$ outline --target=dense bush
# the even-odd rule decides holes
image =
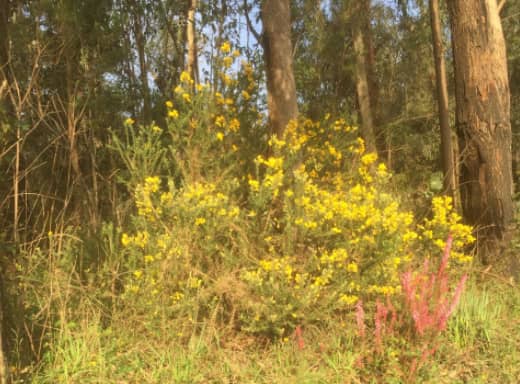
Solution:
[[[366,153],[363,140],[358,137],[356,129],[343,119],[332,119],[328,114],[319,122],[302,119],[290,123],[281,137],[269,137],[264,151],[260,134],[256,144],[250,142],[251,131],[261,132],[262,120],[249,127],[243,117],[258,113],[250,102],[254,88],[240,89],[241,79],[251,76],[243,62],[244,73],[233,76],[223,72],[223,92],[213,92],[205,85],[195,85],[187,73],[181,74],[181,85],[175,90],[176,98],[167,102],[169,121],[167,128],[129,126],[135,132],[132,136],[157,135],[152,152],[165,154],[154,174],[147,175],[134,189],[136,212],[132,226],[120,238],[126,253],[123,301],[130,305],[143,301],[143,307],[160,308],[171,316],[194,311],[199,317],[210,316],[218,302],[224,319],[242,330],[274,336],[285,336],[299,324],[309,324],[331,318],[334,313],[351,312],[358,300],[394,295],[400,292],[400,273],[405,266],[413,266],[432,253],[435,257],[450,232],[454,237],[454,260],[462,263],[472,260],[462,249],[473,241],[470,228],[462,224],[448,197],[434,197],[432,217],[418,223],[411,213],[400,208],[399,197],[391,192],[391,175],[374,153]]]

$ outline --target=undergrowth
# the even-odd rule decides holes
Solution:
[[[434,196],[429,217],[419,220],[402,207],[400,195],[392,189],[392,175],[374,153],[367,153],[356,129],[345,117],[324,115],[320,122],[302,118],[289,124],[282,136],[267,137],[265,117],[257,111],[258,90],[251,66],[244,62],[238,74],[229,69],[238,56],[225,45],[219,89],[195,83],[186,72],[181,75],[180,84],[166,103],[167,125],[138,126],[132,118],[126,119],[123,133],[113,132],[110,147],[121,159],[120,181],[131,197],[134,209],[119,228],[108,221],[90,238],[74,228],[60,228],[25,250],[16,266],[16,297],[23,297],[24,323],[19,329],[20,348],[12,348],[11,371],[14,382],[53,383],[275,383],[416,382],[514,382],[520,372],[517,362],[520,294],[506,285],[485,285],[471,275],[464,291],[467,274],[473,267],[469,248],[473,242],[472,229],[462,223],[449,197]],[[35,357],[30,364],[20,357],[25,352]]]

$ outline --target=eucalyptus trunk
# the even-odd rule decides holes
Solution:
[[[508,239],[513,225],[514,215],[512,169],[512,135],[510,117],[510,96],[505,43],[496,0],[449,0],[448,5],[451,19],[455,72],[456,98],[456,123],[461,155],[460,179],[461,199],[464,217],[471,224],[477,226],[482,249],[486,258],[499,251],[498,245]]]
[[[197,6],[197,0],[190,0],[190,3],[187,16],[187,24],[186,31],[188,50],[187,64],[186,68],[187,72],[191,75],[195,82],[198,83],[198,55],[197,50],[196,29],[196,25],[195,14]]]
[[[263,34],[262,39],[266,69],[267,85],[267,100],[271,133],[281,136],[290,120],[297,118],[298,112],[295,81],[293,70],[293,51],[291,38],[290,0],[264,0],[262,7]]]
[[[355,76],[357,97],[361,119],[361,134],[365,142],[365,145],[368,152],[377,152],[376,145],[376,140],[374,130],[374,124],[371,101],[371,97],[369,83],[367,51],[365,44],[365,40],[363,32],[363,16],[365,12],[363,8],[363,3],[358,3],[353,14],[354,19],[353,24],[353,45],[356,62],[355,69]]]
[[[445,61],[441,30],[442,28],[439,10],[439,0],[429,0],[432,35],[432,38],[436,78],[437,97],[441,144],[441,148],[443,171],[443,181],[444,191],[455,200],[456,197],[456,166],[450,125],[449,124],[449,113],[448,92]]]

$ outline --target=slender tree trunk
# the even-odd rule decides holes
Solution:
[[[363,0],[362,5],[362,30],[363,40],[365,47],[365,59],[367,70],[367,76],[371,106],[374,117],[374,122],[376,125],[379,96],[379,89],[376,76],[376,54],[372,37],[371,16],[371,0]]]
[[[262,42],[266,67],[267,87],[267,97],[270,129],[273,134],[281,136],[290,120],[297,118],[298,112],[295,81],[293,70],[293,59],[292,54],[290,4],[290,0],[264,0],[262,7],[262,13],[263,31]]]
[[[9,63],[9,32],[8,27],[10,8],[11,10],[10,1],[8,0],[0,0],[0,88],[2,91],[0,94],[1,97],[3,93],[8,94],[7,89],[10,84],[10,78],[8,65]],[[0,100],[4,109],[3,112],[12,117],[14,113],[14,109],[9,97],[5,96],[4,100]]]
[[[361,5],[362,9],[361,15],[362,17],[362,29],[361,27],[365,52],[365,63],[367,76],[368,92],[370,99],[370,109],[372,113],[373,126],[375,138],[375,146],[382,159],[387,157],[388,153],[386,133],[381,126],[381,120],[378,112],[379,110],[379,89],[376,72],[376,54],[372,37],[371,16],[371,0],[363,0]]]
[[[461,156],[461,197],[464,216],[469,223],[478,226],[484,260],[494,256],[491,252],[501,252],[497,245],[505,243],[511,233],[514,217],[511,148],[512,136],[510,118],[510,98],[505,43],[496,0],[448,0],[451,20],[455,69],[456,97],[456,120]]]
[[[0,384],[7,384],[8,374],[7,366],[4,354],[3,334],[4,316],[3,310],[4,306],[4,299],[3,295],[4,291],[3,286],[3,282],[0,282]]]
[[[198,82],[198,55],[197,51],[196,30],[196,25],[195,14],[197,6],[197,0],[190,0],[190,3],[187,15],[187,21],[186,32],[188,49],[187,62],[186,70],[192,77],[197,84]]]
[[[9,53],[8,55],[9,47],[9,42],[8,25],[10,6],[10,0],[0,0],[0,82],[4,81],[4,75],[8,61]]]
[[[367,69],[367,53],[364,40],[362,28],[362,22],[354,20],[353,25],[353,45],[356,62],[355,68],[356,84],[356,90],[361,120],[361,134],[365,142],[365,145],[368,152],[377,152],[372,111],[368,76]],[[352,16],[355,18],[362,17],[363,11],[362,3],[358,3]]]
[[[9,108],[8,96],[5,97],[5,104],[2,100],[3,91],[9,86],[8,81],[8,77],[9,47],[8,20],[9,22],[10,0],[0,0],[0,102],[5,105],[6,112]],[[4,316],[3,312],[4,306],[3,288],[4,268],[2,268],[0,274],[0,296],[0,384],[6,384],[7,380],[7,375],[6,362],[4,354],[4,345],[3,341],[4,325]],[[15,237],[17,233],[17,228],[15,228]],[[1,151],[4,148],[0,148]]]
[[[133,26],[140,72],[140,79],[143,101],[143,119],[144,123],[149,123],[151,118],[150,111],[150,92],[148,84],[148,70],[145,50],[146,44],[142,22],[143,22],[142,13],[139,9],[135,1],[130,2],[134,8],[133,17],[134,15]]]
[[[452,142],[451,131],[449,124],[448,90],[441,29],[441,21],[439,13],[439,0],[429,0],[433,49],[436,75],[437,97],[439,118],[441,139],[441,147],[443,170],[444,177],[443,182],[445,192],[454,199],[456,198],[456,166]]]

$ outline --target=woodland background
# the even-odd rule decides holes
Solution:
[[[517,201],[513,190],[520,164],[520,1],[374,1],[104,0],[0,0],[0,229],[2,382],[128,382],[223,383],[448,382],[515,383],[520,379],[520,295],[517,287],[519,238],[514,227]],[[489,29],[473,34],[474,46],[458,39],[468,20],[480,20]],[[475,105],[459,79],[476,72]],[[440,260],[450,233],[454,238],[449,269]],[[463,118],[490,114],[497,127]],[[501,57],[497,37],[503,36],[507,56]]]

